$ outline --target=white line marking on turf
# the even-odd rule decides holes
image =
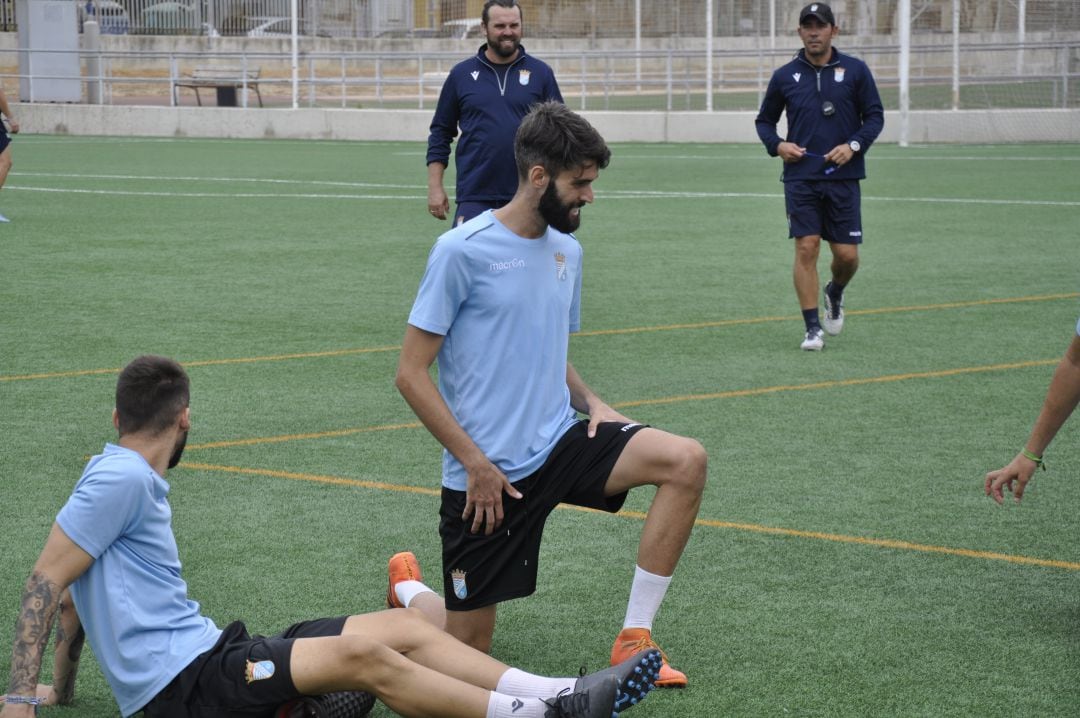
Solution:
[[[283,194],[275,193],[236,193],[131,191],[95,189],[70,189],[18,186],[8,186],[7,190],[17,190],[38,192],[125,196],[226,199],[266,198],[281,199],[299,198],[304,199],[388,200],[406,200],[410,201],[427,200],[426,196],[394,195],[330,194],[300,193]]]
[[[12,176],[65,178],[72,179],[111,179],[145,181],[234,182],[243,183],[262,183],[273,184],[326,186],[422,190],[425,186],[414,184],[409,185],[401,184],[354,182],[260,178],[237,177],[235,178],[225,177],[177,176],[153,176],[110,174],[51,173],[33,172],[12,172]]]
[[[37,192],[132,196],[224,199],[228,198],[283,199],[296,198],[307,199],[396,200],[424,200],[427,196],[413,195],[290,193],[182,192],[43,187],[8,185],[6,189]],[[783,194],[769,193],[671,192],[649,191],[616,191],[603,192],[600,198],[613,200],[642,199],[783,199]],[[1080,201],[1025,200],[1003,199],[920,197],[876,197],[863,195],[863,199],[869,201],[987,205],[994,206],[1043,206],[1080,207]]]

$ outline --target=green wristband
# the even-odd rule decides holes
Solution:
[[[1025,448],[1021,452],[1022,455],[1036,464],[1037,467],[1042,467],[1045,471],[1045,465],[1042,457],[1036,455]]]

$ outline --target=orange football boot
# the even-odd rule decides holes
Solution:
[[[611,665],[617,665],[636,653],[651,648],[660,650],[658,645],[653,641],[650,630],[643,628],[624,628],[617,637],[611,653]],[[686,688],[688,680],[685,674],[671,667],[665,654],[661,651],[661,655],[663,662],[655,686],[659,688]]]
[[[402,608],[406,607],[398,599],[394,589],[397,583],[408,580],[423,581],[422,574],[418,561],[412,552],[406,551],[392,555],[388,563],[388,572],[389,578],[386,599],[386,608]]]

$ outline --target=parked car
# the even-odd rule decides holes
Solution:
[[[141,20],[141,31],[146,34],[198,34],[200,24],[197,9],[184,3],[168,1],[148,6],[142,11]]]
[[[257,23],[245,34],[249,37],[291,37],[291,19],[288,17],[252,17],[250,20]]]
[[[460,19],[450,20],[443,23],[444,30],[450,38],[462,40],[472,38],[484,38],[484,29],[479,19],[473,18],[466,19]]]
[[[97,20],[100,34],[111,34],[115,35],[128,34],[130,27],[130,19],[127,11],[124,6],[114,0],[86,0],[86,2],[77,2],[79,9],[79,24],[81,29],[87,20]]]

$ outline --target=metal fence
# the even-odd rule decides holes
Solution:
[[[588,39],[621,38],[670,38],[674,41],[703,36],[710,25],[715,37],[756,37],[771,47],[795,30],[801,0],[522,0],[527,35],[538,38]],[[229,36],[289,34],[290,0],[72,0],[80,7],[80,21],[95,15],[105,34],[184,34]],[[298,32],[303,36],[362,38],[375,37],[453,37],[478,32],[477,22],[483,0],[298,0]],[[914,0],[911,4],[911,25],[913,33],[949,33],[955,20],[961,33],[1064,33],[1080,31],[1080,3],[1075,0]],[[832,5],[844,34],[860,38],[895,34],[899,23],[897,0],[833,0]],[[14,0],[0,0],[0,29],[14,30]]]
[[[125,0],[122,11],[108,15],[116,0],[82,0],[80,21],[93,16],[104,35],[133,35],[135,31],[175,34],[176,26],[154,18],[184,17],[193,37],[184,40],[129,40],[120,36],[89,52],[84,45],[73,72],[85,86],[84,100],[111,104],[194,104],[193,94],[177,84],[200,65],[244,66],[258,69],[260,98],[266,104],[324,107],[431,108],[449,68],[464,57],[473,42],[305,39],[294,61],[287,36],[278,29],[285,0],[206,0],[191,16],[180,3]],[[526,29],[533,35],[568,33],[576,27],[577,38],[535,38],[529,48],[554,67],[565,98],[575,107],[588,110],[756,110],[771,73],[800,45],[793,26],[804,0],[526,0]],[[840,35],[839,48],[860,56],[872,67],[888,109],[1074,108],[1080,106],[1080,2],[1051,2],[1050,0],[911,1],[912,38],[906,65],[894,32],[900,2],[833,2],[841,27],[853,26],[867,31]],[[326,23],[329,7],[349,7],[384,26],[416,23],[418,5],[440,10],[439,19],[457,36],[475,30],[475,24],[441,20],[448,13],[478,12],[471,0],[301,0],[308,23]],[[244,7],[244,34],[262,35],[262,40],[201,37]],[[34,74],[13,51],[0,59],[21,82]],[[701,34],[711,8],[717,23],[712,38]],[[659,36],[682,26],[697,32]],[[549,25],[546,14],[568,15]]]
[[[195,93],[179,86],[196,68],[208,66],[242,68],[256,73],[261,101],[267,106],[289,106],[296,99],[298,106],[356,108],[433,108],[447,71],[463,58],[461,52],[339,51],[306,51],[299,54],[296,75],[286,48],[270,49],[234,51],[148,51],[100,50],[90,55],[81,52],[84,68],[78,79],[97,90],[90,97],[106,104],[196,104]],[[700,49],[548,50],[541,57],[554,67],[566,102],[577,109],[635,111],[744,111],[757,109],[773,69],[786,61],[791,49],[760,50],[720,49],[713,51],[711,84],[705,83],[705,58]],[[1030,43],[966,44],[958,67],[953,64],[951,48],[947,43],[913,45],[910,66],[910,109],[1080,108],[1080,37],[1069,41]],[[900,50],[894,44],[845,47],[866,60],[875,74],[887,110],[899,109]],[[1017,75],[1014,67],[1022,53],[1024,73]]]

